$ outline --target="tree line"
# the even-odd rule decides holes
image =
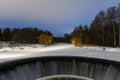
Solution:
[[[70,34],[69,35],[69,39],[71,36],[72,43],[75,44],[93,44],[103,46],[120,46],[120,4],[118,4],[118,6],[108,8],[106,11],[101,10],[95,17],[95,18],[92,22],[90,26],[84,25],[85,26],[81,25],[80,25],[74,28],[73,32]]]
[[[18,43],[38,43],[39,42],[38,37],[42,34],[46,34],[52,36],[53,36],[51,32],[47,30],[44,30],[46,31],[36,28],[29,27],[25,28],[12,28],[6,27],[8,28],[0,28],[0,41],[14,41]]]
[[[91,25],[91,29],[93,34],[96,34],[94,35],[95,41],[96,43],[100,45],[115,46],[120,46],[120,3],[119,5],[115,7],[111,7],[109,8],[105,11],[100,11],[93,21]]]

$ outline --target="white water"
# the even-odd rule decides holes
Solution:
[[[34,63],[26,64],[16,67],[13,69],[9,70],[6,72],[2,71],[1,73],[0,71],[0,80],[33,80],[41,78],[46,76],[57,75],[76,75],[90,78],[96,80],[120,80],[120,75],[119,66],[118,68],[112,65],[104,65],[97,63],[91,63],[83,62],[80,60],[64,60],[60,59],[62,60],[51,60],[47,59],[49,60],[38,61]]]

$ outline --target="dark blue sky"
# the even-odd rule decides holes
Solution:
[[[85,25],[85,24],[89,25],[96,15],[100,10],[105,10],[110,7],[115,6],[117,6],[119,2],[119,0],[0,0],[0,27],[37,27],[46,30],[46,29],[51,31],[54,35],[55,36],[63,36],[64,33],[71,33],[74,28],[74,27],[79,25],[80,24]]]

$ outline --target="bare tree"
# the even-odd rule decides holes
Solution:
[[[99,16],[99,20],[102,31],[102,41],[103,47],[105,42],[104,36],[104,32],[105,20],[105,12],[104,11],[100,11]]]
[[[119,36],[118,35],[119,39],[118,37],[119,41],[118,45],[120,46],[120,2],[117,8],[117,17],[118,29],[118,34]]]
[[[114,24],[115,20],[115,18],[116,10],[115,12],[116,7],[110,7],[112,8],[108,8],[107,15],[108,13],[108,18],[110,23],[110,27],[111,26],[113,30],[112,29],[113,33],[113,45],[116,46],[116,36],[115,23]]]

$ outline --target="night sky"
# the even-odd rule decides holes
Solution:
[[[51,31],[52,32],[54,36],[63,36],[64,33],[70,33],[75,28],[73,27],[80,25],[78,24],[86,25],[84,24],[90,25],[90,24],[94,18],[100,10],[105,10],[110,7],[117,6],[120,1],[118,0],[0,0],[0,26],[1,28],[8,27],[38,27],[38,28],[46,30],[46,29]]]

